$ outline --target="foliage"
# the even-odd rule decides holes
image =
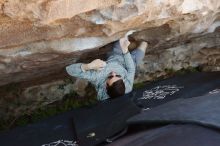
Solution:
[[[85,98],[79,97],[75,92],[69,93],[71,94],[66,95],[62,101],[58,101],[48,105],[40,108],[36,110],[31,113],[26,113],[20,117],[16,118],[17,117],[11,117],[4,121],[2,120],[0,120],[0,130],[6,130],[19,126],[23,126],[28,124],[33,123],[38,121],[52,116],[57,115],[70,110],[81,107],[93,105],[97,102],[96,97],[89,98]]]

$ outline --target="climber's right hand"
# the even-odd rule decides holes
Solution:
[[[96,59],[91,62],[87,64],[82,64],[81,69],[84,71],[90,70],[94,70],[98,71],[102,69],[106,66],[106,62],[100,59]]]

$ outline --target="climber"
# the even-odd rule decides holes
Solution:
[[[104,100],[110,98],[115,98],[123,95],[132,91],[135,73],[135,71],[137,67],[142,61],[145,55],[145,51],[147,47],[147,42],[141,42],[137,49],[136,49],[130,53],[128,49],[128,47],[130,43],[127,36],[125,36],[118,41],[114,44],[113,51],[108,54],[109,58],[105,61],[98,59],[93,60],[92,62],[87,64],[81,63],[77,63],[67,66],[66,69],[67,73],[72,76],[85,79],[91,82],[95,87],[98,95],[97,98],[99,100]]]

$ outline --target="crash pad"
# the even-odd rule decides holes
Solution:
[[[128,119],[132,116],[138,114],[141,110],[132,102],[128,96],[124,96],[115,100],[107,101],[102,103],[91,109],[91,108],[86,109],[86,108],[75,110],[74,114],[73,114],[76,131],[78,135],[78,139],[80,146],[86,146],[95,145],[101,143],[105,141],[111,140],[111,138],[118,135],[125,130],[127,126],[126,121]]]
[[[220,129],[220,115],[219,117],[220,109],[220,89],[219,91],[209,93],[203,96],[196,97],[185,99],[178,99],[167,103],[146,111],[143,111],[139,114],[132,117],[128,120],[128,123],[133,124],[142,124],[146,125],[155,124],[159,124],[180,123],[190,123],[202,125],[208,127],[219,129]]]
[[[219,131],[208,128],[202,126],[187,124],[171,124],[169,125],[149,130],[143,130],[125,136],[106,146],[219,146],[220,142],[220,133]]]
[[[139,107],[146,110],[176,99],[183,98],[189,98],[199,96],[201,96],[207,93],[219,88],[220,86],[220,72],[198,72],[194,73],[191,73],[183,75],[179,75],[174,77],[159,81],[154,82],[149,84],[146,84],[143,88],[133,91],[131,96],[138,107]]]

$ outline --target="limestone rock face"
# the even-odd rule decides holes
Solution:
[[[0,0],[0,86],[5,86],[11,84],[19,84],[20,90],[19,98],[24,99],[30,97],[29,91],[33,89],[43,90],[49,87],[48,83],[57,87],[57,84],[63,84],[62,79],[66,77],[65,72],[65,66],[78,61],[88,62],[90,60],[104,56],[112,48],[104,46],[117,40],[130,30],[137,31],[131,35],[132,40],[136,43],[142,40],[147,41],[149,45],[143,65],[135,80],[137,82],[145,80],[149,80],[156,76],[164,75],[164,70],[168,68],[172,68],[176,70],[190,66],[202,66],[207,70],[219,70],[220,60],[220,0]],[[66,94],[70,86],[74,88],[76,86],[71,84],[68,88],[56,94],[58,99]],[[2,92],[5,100],[13,95],[6,94]],[[49,92],[45,92],[45,96],[49,96]],[[42,95],[35,94],[38,99]]]

